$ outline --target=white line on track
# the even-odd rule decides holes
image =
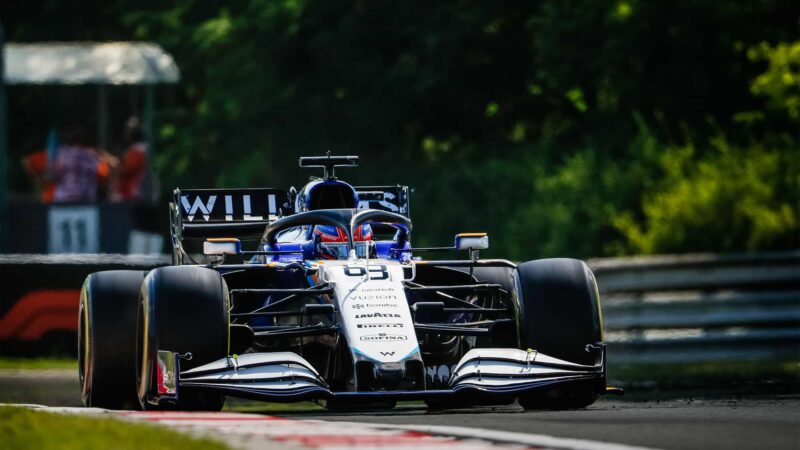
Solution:
[[[183,432],[214,438],[237,448],[256,449],[297,449],[348,450],[365,449],[398,450],[406,449],[415,450],[439,447],[449,450],[470,450],[489,449],[496,450],[543,449],[566,450],[653,450],[628,445],[542,435],[450,426],[374,424],[317,420],[289,419],[273,416],[227,412],[214,413],[118,411],[112,411],[95,408],[47,407],[36,405],[15,405],[39,409],[56,413],[95,415],[106,415],[125,420],[155,423]]]

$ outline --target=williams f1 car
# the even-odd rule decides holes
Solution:
[[[457,233],[453,247],[414,248],[407,186],[355,187],[334,177],[336,167],[357,166],[357,156],[300,157],[300,166],[324,168],[324,177],[313,179],[301,189],[175,190],[170,209],[173,265],[146,271],[108,271],[90,274],[82,287],[79,320],[79,370],[84,405],[112,408],[220,410],[227,395],[271,402],[316,401],[329,408],[391,407],[399,400],[422,400],[433,408],[517,402],[526,409],[584,408],[612,389],[606,387],[606,361],[598,289],[592,272],[581,260],[545,259],[515,264],[503,259],[481,259],[479,253],[490,244],[486,233]],[[422,258],[437,251],[464,257],[439,260]]]

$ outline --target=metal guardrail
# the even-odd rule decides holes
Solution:
[[[800,361],[800,251],[787,252],[728,255],[695,254],[691,255],[595,259],[588,262],[595,272],[602,295],[603,314],[610,359],[613,363],[764,359]],[[48,323],[57,328],[63,322],[64,332],[73,333],[79,288],[85,275],[96,270],[121,269],[146,269],[171,263],[168,255],[116,255],[106,254],[22,255],[0,255],[0,322],[15,317],[9,314],[18,301],[40,302],[43,298],[51,303],[63,297],[64,305],[56,304],[53,311],[36,310],[31,303],[28,313],[51,317]],[[40,347],[12,345],[0,338],[0,355],[16,349],[34,354],[52,344],[44,341]],[[69,349],[75,339],[68,338]]]
[[[660,362],[769,359],[778,360],[800,360],[800,251],[787,252],[722,255],[698,254],[690,255],[597,259],[589,261],[601,290],[606,340],[609,344],[609,356],[616,362]]]

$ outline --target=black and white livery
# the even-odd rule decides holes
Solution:
[[[357,156],[300,158],[300,166],[324,168],[323,178],[313,178],[303,189],[177,190],[170,206],[173,265],[144,271],[110,271],[91,274],[83,285],[79,321],[79,353],[83,404],[109,408],[220,410],[227,395],[273,402],[316,401],[329,408],[364,407],[392,407],[397,400],[422,399],[435,408],[514,402],[528,409],[584,408],[607,391],[605,350],[598,290],[591,270],[581,260],[545,259],[515,264],[503,259],[481,259],[480,251],[489,247],[489,237],[483,233],[458,233],[453,246],[421,248],[412,246],[409,189],[404,186],[353,186],[334,177],[335,167],[357,166]],[[446,254],[451,259],[422,258],[436,252]]]

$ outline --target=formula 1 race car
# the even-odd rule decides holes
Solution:
[[[144,271],[108,271],[90,274],[82,287],[79,320],[79,367],[83,404],[108,408],[220,410],[227,395],[272,402],[316,401],[329,408],[392,408],[397,400],[424,400],[432,409],[518,402],[526,409],[584,408],[607,391],[605,350],[598,290],[592,271],[580,260],[546,259],[515,264],[506,260],[479,258],[490,242],[486,233],[457,233],[453,247],[416,248],[412,245],[408,187],[401,186],[355,187],[335,178],[335,167],[357,166],[358,156],[329,156],[300,158],[300,167],[322,167],[325,173],[300,189],[176,190],[170,207],[173,265]],[[420,254],[465,251],[464,259],[426,260]]]

